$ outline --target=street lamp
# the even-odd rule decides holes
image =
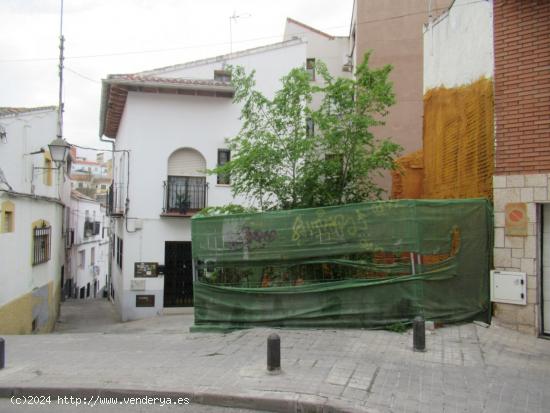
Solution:
[[[48,145],[50,154],[53,161],[58,165],[65,163],[68,154],[70,149],[70,145],[63,139],[59,137],[55,139]]]

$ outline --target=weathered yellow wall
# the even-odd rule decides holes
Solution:
[[[40,297],[33,296],[32,291],[0,307],[0,334],[28,334],[32,333],[33,309],[41,305],[44,299]],[[41,333],[47,333],[52,332],[59,314],[60,296],[61,290],[55,286],[53,281],[47,284],[48,294],[48,315],[47,322],[39,326],[36,332]]]
[[[493,87],[492,80],[483,78],[469,85],[450,89],[438,88],[428,91],[424,97],[424,121],[423,142],[424,164],[424,198],[461,198],[484,197],[492,199],[492,178],[494,167],[493,152],[494,154]]]

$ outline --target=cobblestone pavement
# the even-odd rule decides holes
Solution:
[[[427,353],[412,352],[412,332],[400,333],[358,330],[276,330],[281,337],[282,375],[266,375],[266,338],[274,330],[261,328],[223,334],[211,333],[187,333],[192,316],[166,316],[155,319],[124,324],[118,329],[109,327],[108,332],[62,334],[6,337],[7,367],[0,371],[0,388],[44,387],[107,388],[190,392],[197,398],[203,393],[217,393],[259,400],[281,399],[322,404],[327,402],[340,404],[343,409],[388,412],[550,412],[550,341],[529,336],[497,327],[484,328],[473,324],[447,327],[426,333]],[[153,324],[164,326],[152,333],[144,327]],[[269,403],[248,406],[269,411]],[[186,326],[177,332],[179,323]],[[231,406],[230,398],[222,402]]]

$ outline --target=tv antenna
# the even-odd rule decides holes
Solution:
[[[229,17],[230,35],[230,53],[232,53],[232,25],[234,21],[236,24],[237,19],[242,18],[247,18],[251,16],[251,14],[245,13],[237,15],[236,12],[237,11],[234,11],[232,16]]]

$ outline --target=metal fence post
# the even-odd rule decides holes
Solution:
[[[422,352],[426,351],[425,344],[425,322],[423,316],[416,316],[413,321],[413,350],[416,351]]]
[[[275,332],[269,335],[267,342],[267,369],[269,373],[275,374],[279,373],[281,369],[280,364],[280,337]]]
[[[0,369],[3,369],[5,365],[5,342],[3,338],[0,338]]]

